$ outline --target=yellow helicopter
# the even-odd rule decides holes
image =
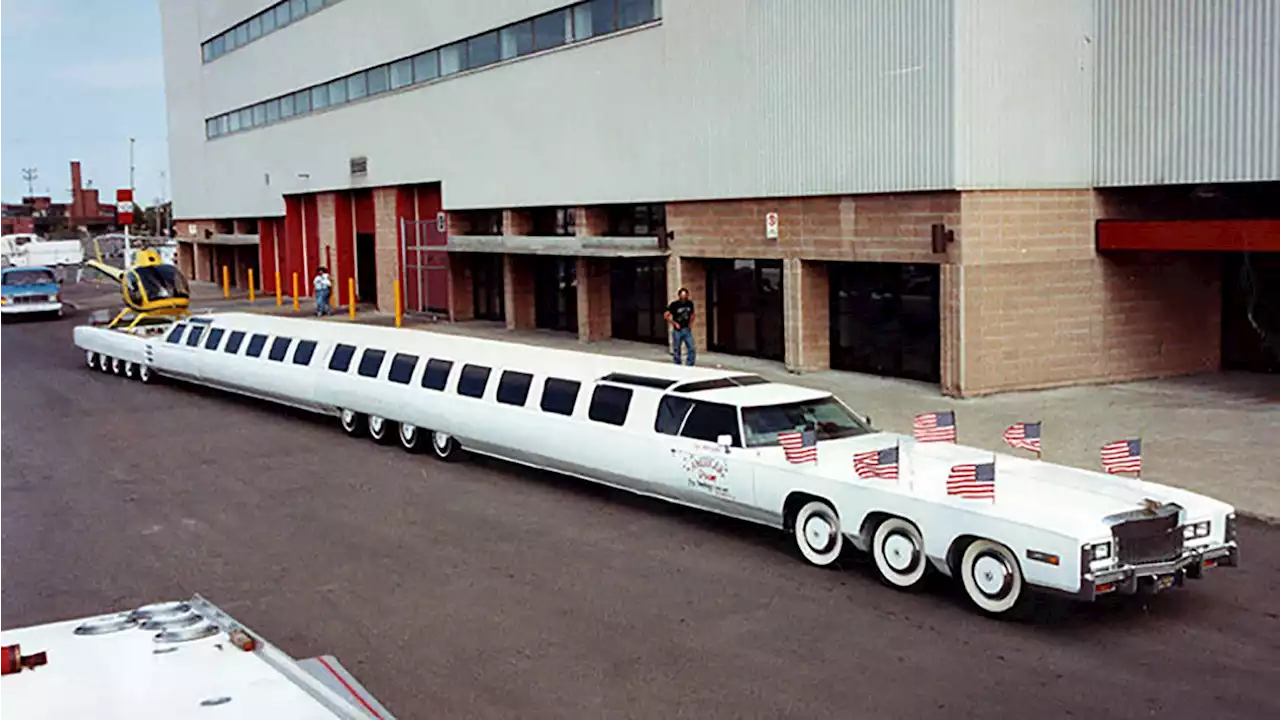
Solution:
[[[165,263],[156,249],[146,248],[135,251],[132,265],[122,269],[108,264],[102,258],[101,251],[95,238],[94,245],[97,258],[86,261],[84,265],[103,274],[120,283],[121,294],[126,306],[111,321],[106,327],[130,329],[153,320],[166,320],[189,315],[190,288],[186,278],[176,266]]]

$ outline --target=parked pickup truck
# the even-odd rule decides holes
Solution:
[[[63,313],[63,305],[61,297],[61,288],[51,268],[39,266],[24,266],[0,268],[0,313],[5,316],[18,315],[45,315],[55,317],[61,317]]]
[[[5,265],[20,266],[39,266],[78,265],[84,261],[83,247],[79,240],[47,240],[35,234],[14,234],[0,236],[0,257]]]

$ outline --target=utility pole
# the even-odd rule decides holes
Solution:
[[[129,189],[134,191],[134,150],[135,138],[131,137],[129,139],[130,146],[129,147]]]
[[[33,167],[23,168],[22,173],[23,179],[28,183],[28,196],[34,196],[33,182],[38,178],[38,173],[37,168]]]

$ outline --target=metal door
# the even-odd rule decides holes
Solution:
[[[448,314],[448,257],[444,247],[447,241],[443,225],[443,212],[437,219],[413,221],[401,219],[401,257],[404,274],[403,301],[406,312],[420,312],[444,315]]]

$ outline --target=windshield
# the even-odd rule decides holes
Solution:
[[[189,298],[189,289],[186,279],[175,267],[166,265],[138,267],[134,269],[138,279],[146,293],[148,300],[154,302],[160,300],[175,298]]]
[[[743,408],[742,412],[747,448],[778,444],[778,433],[797,429],[810,425],[816,428],[818,440],[827,440],[867,434],[874,431],[832,396],[818,400],[769,406]]]
[[[53,284],[56,282],[52,272],[45,270],[15,270],[4,273],[3,278],[3,284],[13,286],[27,286]]]

